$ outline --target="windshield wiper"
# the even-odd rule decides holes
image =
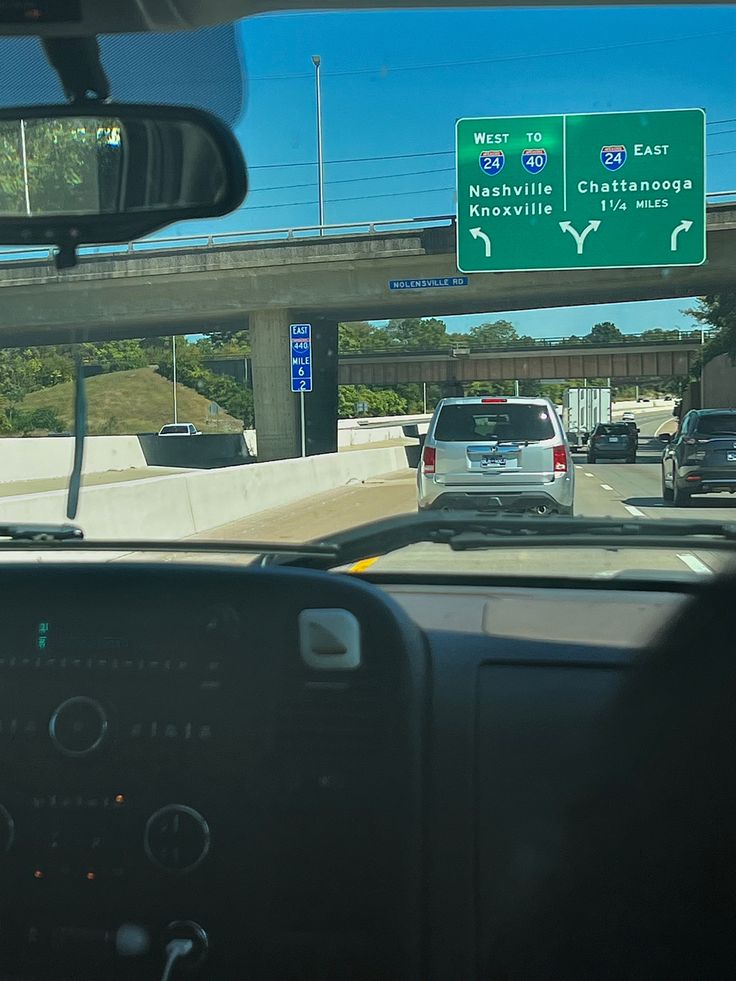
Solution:
[[[332,568],[353,563],[361,559],[392,553],[414,544],[430,543],[445,544],[454,551],[474,549],[520,547],[592,547],[693,547],[692,539],[699,537],[712,549],[736,550],[736,522],[642,519],[592,518],[583,517],[518,515],[456,511],[447,513],[438,511],[403,515],[374,522],[341,532],[314,543],[335,548],[333,557],[311,556],[295,559],[263,556],[261,564],[292,564],[317,568]]]
[[[58,542],[81,541],[84,537],[82,529],[74,525],[28,524],[12,523],[14,524],[0,524],[0,541],[5,539],[15,542]]]

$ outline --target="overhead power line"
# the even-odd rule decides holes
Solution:
[[[666,38],[627,41],[604,45],[562,49],[505,56],[496,58],[447,62],[435,62],[413,65],[381,66],[377,67],[337,70],[323,73],[323,77],[340,77],[360,75],[449,69],[461,67],[469,67],[574,55],[645,46],[654,46],[698,39],[708,39],[736,34],[736,31],[726,31],[684,35]],[[293,79],[313,78],[312,72],[299,72],[270,75],[250,76],[248,81],[271,81]]]
[[[424,151],[399,154],[384,154],[360,157],[342,158],[337,158],[325,161],[325,165],[349,163],[366,163],[393,160],[413,159],[431,157],[454,155],[455,151],[451,149],[442,151]],[[306,161],[255,165],[248,167],[252,171],[259,170],[317,166],[317,160]],[[720,123],[736,122],[736,116],[732,119],[714,120],[706,125],[713,125]],[[736,130],[727,130],[711,134],[711,136],[723,135],[727,133],[736,132]]]
[[[360,177],[338,179],[325,181],[325,185],[349,184],[359,182],[386,180],[425,175],[429,174],[450,173],[454,172],[454,166],[444,168],[435,168],[392,174],[373,175]],[[259,193],[286,190],[309,188],[314,188],[314,180],[300,184],[276,185],[272,186],[252,188],[248,193]]]

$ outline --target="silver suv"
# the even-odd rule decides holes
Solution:
[[[417,475],[419,509],[437,508],[572,514],[574,498],[574,469],[568,444],[559,418],[552,403],[543,398],[476,397],[442,399],[436,408],[425,440]]]

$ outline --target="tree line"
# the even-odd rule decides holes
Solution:
[[[29,393],[69,381],[74,377],[77,358],[101,372],[115,372],[153,365],[163,378],[173,378],[171,337],[153,337],[75,345],[48,345],[0,350],[0,434],[69,430],[71,422],[49,409],[25,410],[22,403]],[[535,341],[520,334],[512,323],[502,319],[489,321],[461,334],[449,332],[444,321],[436,318],[404,318],[379,326],[364,321],[338,324],[338,352],[441,347],[466,342],[492,347]],[[205,363],[209,358],[226,356],[249,357],[251,352],[248,331],[214,332],[192,341],[177,337],[177,380],[199,393],[251,429],[255,424],[252,392],[234,379],[214,373]],[[445,393],[440,385],[407,384],[387,386],[339,386],[338,411],[341,418],[363,414],[377,416],[420,413],[426,404],[430,410]],[[736,290],[700,298],[694,308],[686,312],[700,325],[712,328],[703,356],[705,361],[725,353],[736,362]],[[586,335],[569,337],[565,343],[612,343],[625,337],[614,323],[606,321],[594,324]],[[560,383],[544,384],[538,380],[520,380],[519,391],[522,395],[541,394],[560,403],[564,389],[571,384],[582,384],[583,379],[570,379]],[[513,395],[515,383],[478,380],[463,387],[467,395]],[[656,379],[656,390],[680,395],[688,379]],[[666,340],[681,335],[678,330],[656,327],[642,333],[642,339]],[[628,381],[620,380],[615,393],[622,398],[633,394],[634,386]],[[586,379],[591,384],[606,384],[606,379]],[[655,390],[641,388],[646,395]]]

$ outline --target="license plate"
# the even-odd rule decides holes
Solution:
[[[727,452],[727,462],[736,462],[736,452]]]
[[[507,469],[514,469],[517,465],[517,461],[500,455],[496,456],[494,455],[489,456],[485,455],[481,457],[480,465],[482,469],[498,468]]]
[[[619,442],[619,438],[617,437],[609,437],[609,442],[611,443],[615,443]]]

